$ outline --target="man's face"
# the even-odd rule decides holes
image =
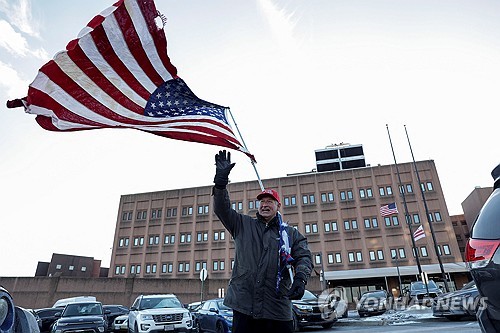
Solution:
[[[280,206],[280,205],[273,197],[269,196],[265,196],[260,200],[259,213],[264,219],[268,222],[276,215]]]

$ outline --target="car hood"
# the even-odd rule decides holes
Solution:
[[[299,300],[293,300],[292,302],[293,304],[304,305],[318,305],[318,300],[316,299],[303,299]]]
[[[101,316],[97,316],[99,315],[91,316],[88,315],[84,316],[64,317],[58,319],[57,323],[83,323],[99,321],[103,321],[105,319]]]
[[[446,293],[440,295],[439,298],[445,299],[446,298],[456,297],[468,295],[474,295],[478,294],[478,290],[474,288],[475,289],[459,290],[455,291]]]
[[[183,313],[190,312],[186,309],[178,308],[154,308],[150,309],[146,309],[140,310],[141,314],[147,314],[156,315],[163,314],[166,312],[174,314],[179,313]]]
[[[427,292],[427,290],[425,289],[421,290],[416,290],[410,291],[410,295],[417,295],[426,294]],[[442,293],[443,292],[439,289],[433,288],[429,288],[428,291],[430,293],[438,294],[438,295]]]

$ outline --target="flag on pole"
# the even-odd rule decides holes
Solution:
[[[383,217],[392,215],[398,213],[398,211],[395,203],[391,203],[380,207],[380,213]]]
[[[420,225],[415,231],[413,234],[413,237],[415,241],[416,241],[422,238],[426,237],[424,230],[422,225]]]
[[[43,129],[54,131],[72,131],[105,128],[131,128],[173,139],[216,145],[238,150],[246,154],[255,162],[254,156],[237,139],[228,122],[229,108],[210,103],[197,97],[177,74],[177,70],[167,55],[167,43],[163,27],[157,25],[157,20],[166,23],[165,17],[157,12],[154,1],[120,0],[93,18],[74,40],[70,41],[65,50],[56,54],[53,59],[40,68],[39,73],[29,87],[27,97],[7,102],[8,107],[24,106],[27,113],[37,115],[36,120]]]

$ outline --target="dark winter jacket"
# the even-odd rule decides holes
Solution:
[[[266,225],[265,220],[257,213],[256,218],[241,214],[232,209],[228,193],[226,189],[213,188],[214,201],[214,211],[225,227],[233,237],[235,245],[235,257],[232,275],[225,298],[224,304],[241,313],[252,316],[257,319],[292,320],[292,314],[291,301],[286,297],[291,283],[288,270],[284,270],[282,274],[283,278],[279,286],[279,293],[276,288],[279,260],[279,226],[276,217]],[[311,255],[306,238],[293,227],[287,227],[290,238],[291,255],[294,259],[292,265],[296,273],[302,272],[308,280],[313,267]]]

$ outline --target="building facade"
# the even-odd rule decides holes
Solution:
[[[280,193],[282,202],[281,211],[285,220],[307,237],[315,265],[312,279],[324,280],[324,287],[344,287],[351,301],[364,291],[383,288],[399,293],[401,277],[402,287],[417,279],[421,269],[444,287],[445,279],[452,290],[466,282],[468,278],[444,197],[434,160],[417,161],[420,185],[412,162],[395,165],[378,165],[337,171],[313,172],[263,180],[265,188],[274,188]],[[202,268],[206,268],[210,279],[229,279],[234,258],[234,245],[229,234],[214,214],[211,194],[212,186],[123,195],[120,200],[109,277],[150,277],[172,279],[198,278]],[[228,189],[234,210],[254,216],[258,208],[257,195],[261,190],[257,181],[229,183]],[[409,226],[405,220],[405,215],[413,231],[422,224],[426,237],[416,241],[414,250]],[[383,218],[380,213],[380,207],[394,202],[399,212]],[[421,188],[424,194],[429,215],[427,219]],[[432,238],[430,222],[434,233]]]
[[[42,276],[55,277],[61,276],[70,277],[80,277],[84,278],[97,277],[107,277],[109,273],[109,268],[101,267],[101,260],[97,260],[92,257],[90,257],[52,253],[51,262],[38,262],[35,276],[38,277]]]

